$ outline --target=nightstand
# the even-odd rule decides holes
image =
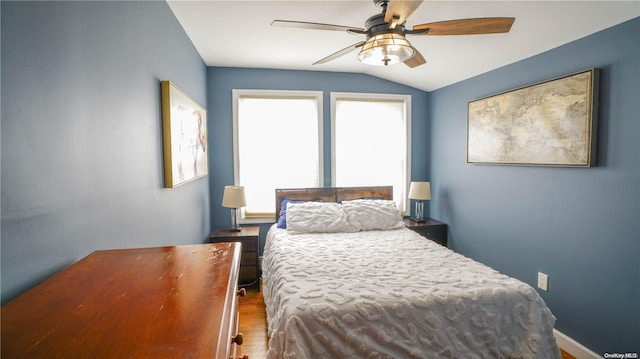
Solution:
[[[242,245],[239,281],[240,285],[250,285],[256,283],[259,277],[259,226],[248,226],[242,227],[240,232],[231,232],[228,228],[216,229],[210,234],[208,239],[210,243],[233,242],[240,242]]]
[[[437,243],[446,247],[447,245],[447,226],[445,223],[435,220],[431,218],[426,219],[425,222],[420,223],[414,221],[409,218],[404,218],[404,222],[407,227],[408,228]]]

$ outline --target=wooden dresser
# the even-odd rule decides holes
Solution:
[[[238,332],[237,288],[241,249],[240,243],[222,243],[150,248],[96,251],[1,307],[1,354],[7,358],[215,358],[219,359],[234,358],[236,354],[236,342],[241,345],[242,337]]]

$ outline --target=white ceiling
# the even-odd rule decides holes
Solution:
[[[403,64],[382,67],[366,65],[357,60],[357,50],[326,64],[311,66],[315,61],[364,39],[364,35],[354,35],[342,32],[274,27],[270,25],[274,19],[316,22],[364,28],[366,19],[382,10],[369,0],[309,1],[305,0],[291,1],[227,1],[211,0],[205,1],[167,0],[170,7],[205,62],[209,66],[307,70],[363,73],[428,91],[434,90],[543,52],[636,17],[640,16],[640,1],[434,1],[426,0],[408,20],[405,27],[411,28],[415,25],[445,20],[481,17],[516,17],[511,32],[504,34],[453,36],[407,36],[410,41],[425,57],[427,64],[411,69]]]

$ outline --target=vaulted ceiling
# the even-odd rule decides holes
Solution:
[[[364,39],[364,35],[356,35],[345,32],[289,28],[270,26],[274,19],[314,22],[362,28],[369,17],[382,11],[372,0],[302,1],[214,1],[167,0],[171,9],[208,66],[307,70],[364,73],[427,91],[434,90],[543,52],[636,17],[640,15],[640,1],[424,1],[405,23],[408,30],[415,25],[446,20],[483,17],[516,17],[510,33],[502,34],[451,36],[406,36],[412,45],[422,53],[428,63],[411,69],[403,64],[388,66],[372,66],[358,62],[357,50],[325,64],[311,65],[316,61]]]

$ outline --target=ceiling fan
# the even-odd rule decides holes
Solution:
[[[312,64],[314,65],[326,63],[360,48],[358,59],[366,64],[384,66],[402,62],[409,67],[413,68],[427,63],[421,53],[407,41],[405,35],[460,35],[508,33],[516,18],[508,17],[474,18],[443,21],[416,25],[410,30],[405,27],[406,20],[420,5],[424,0],[403,1],[399,0],[372,0],[376,5],[382,7],[382,13],[371,16],[366,22],[364,28],[301,21],[283,20],[274,20],[271,25],[276,26],[323,30],[342,31],[359,35],[366,35],[366,40],[358,42],[334,53]]]

